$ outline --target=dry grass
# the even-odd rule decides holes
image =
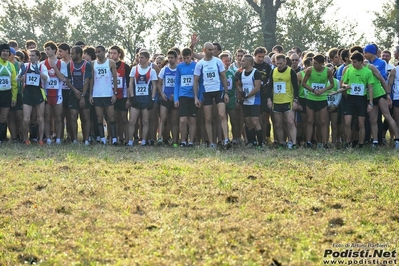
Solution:
[[[386,149],[365,152],[349,151],[268,150],[264,151],[246,150],[213,151],[204,148],[180,149],[149,147],[136,147],[127,150],[123,147],[78,146],[42,147],[8,144],[0,146],[0,264],[13,265],[28,261],[39,261],[44,265],[270,265],[273,259],[282,265],[320,265],[324,250],[336,243],[387,243],[392,250],[399,244],[399,205],[398,178],[399,160],[396,152]]]

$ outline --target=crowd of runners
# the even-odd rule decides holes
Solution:
[[[102,144],[123,145],[190,147],[202,145],[212,148],[250,147],[260,149],[269,144],[279,148],[295,149],[300,147],[325,149],[342,147],[349,148],[377,147],[381,145],[390,145],[399,150],[399,67],[391,64],[394,59],[399,59],[399,46],[395,47],[393,58],[389,50],[382,50],[375,44],[345,48],[332,48],[326,53],[320,54],[310,51],[303,51],[298,47],[286,50],[278,44],[269,52],[265,47],[257,47],[250,51],[239,49],[235,51],[224,51],[220,43],[204,42],[202,51],[194,51],[200,39],[193,33],[190,46],[182,49],[175,47],[164,53],[150,54],[146,48],[137,48],[135,58],[131,64],[125,63],[125,50],[117,45],[107,48],[103,46],[91,47],[80,41],[71,46],[65,43],[45,42],[42,53],[34,40],[27,40],[23,49],[13,40],[0,46],[0,144],[7,141],[29,145],[34,142],[40,145],[54,145],[64,143]],[[390,140],[386,140],[389,131]]]

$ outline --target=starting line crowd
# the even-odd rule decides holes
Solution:
[[[399,66],[390,65],[391,54],[389,50],[382,51],[374,43],[345,49],[331,48],[326,56],[294,47],[286,53],[281,45],[276,45],[270,53],[262,46],[249,53],[241,48],[234,52],[223,51],[219,43],[205,42],[202,52],[196,53],[193,49],[199,40],[197,35],[193,34],[190,47],[182,49],[172,48],[165,54],[151,54],[144,48],[137,49],[135,61],[130,65],[124,62],[125,52],[121,47],[115,45],[108,49],[103,46],[91,47],[80,41],[71,46],[65,43],[57,44],[51,41],[44,43],[44,52],[40,52],[35,41],[26,41],[24,50],[19,50],[17,42],[13,41],[0,45],[0,142],[9,141],[21,142],[28,146],[34,141],[41,145],[61,144],[64,138],[78,144],[78,116],[85,146],[94,143],[131,146],[136,145],[169,145],[187,147],[202,144],[215,148],[219,145],[225,149],[238,145],[261,148],[271,140],[272,129],[276,147],[294,149],[300,146],[307,148],[317,147],[327,149],[332,147],[361,148],[366,144],[375,147],[385,144],[385,136],[388,130],[394,142],[395,149],[399,149]],[[394,52],[395,59],[399,59],[399,45]],[[6,137],[8,128],[11,138]]]

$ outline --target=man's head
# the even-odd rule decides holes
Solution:
[[[40,60],[40,55],[41,55],[39,50],[35,49],[31,49],[29,52],[29,60],[30,62],[35,64],[36,63]]]
[[[125,54],[123,49],[120,47],[115,45],[109,48],[109,53],[110,59],[115,60],[113,61],[118,62],[120,60],[124,60],[124,58]]]
[[[96,59],[95,48],[90,46],[87,46],[83,51],[83,58],[88,61],[90,62],[95,60]]]
[[[318,70],[318,71],[323,69],[325,61],[325,57],[323,55],[319,54],[313,57],[313,65],[316,70]]]
[[[148,51],[140,51],[139,56],[139,64],[143,66],[146,66],[148,64],[150,57],[150,55]]]
[[[231,62],[231,58],[230,54],[226,52],[222,52],[219,56],[219,57],[222,61],[225,67],[226,67],[230,66]]]
[[[79,46],[73,46],[70,52],[71,59],[75,62],[77,62],[81,60],[83,55],[83,51],[81,47]]]
[[[85,43],[82,41],[77,41],[75,44],[75,46],[80,46],[83,50],[86,46]]]
[[[37,47],[37,43],[33,40],[27,40],[25,44],[26,51],[27,50],[36,49]]]
[[[277,54],[276,56],[275,54],[276,65],[279,70],[283,70],[286,66],[286,56],[283,54]]]
[[[172,66],[175,66],[176,64],[177,59],[178,55],[178,53],[174,50],[172,49],[167,52],[168,63]]]
[[[213,52],[213,56],[218,57],[221,52],[222,52],[222,48],[220,44],[216,42],[214,42],[213,45],[214,49]]]
[[[267,49],[264,47],[257,47],[254,51],[254,55],[255,61],[258,65],[259,64],[263,63],[265,55],[267,54]]]
[[[340,56],[341,56],[341,60],[346,63],[350,62],[349,61],[350,54],[348,49],[344,49],[343,51],[342,49]]]
[[[164,55],[160,55],[155,59],[155,63],[161,70],[161,67],[160,67],[162,63],[165,59]]]
[[[7,61],[10,56],[10,46],[7,44],[1,44],[0,46],[0,50],[1,56],[0,54],[1,59],[4,59],[2,60]]]
[[[48,57],[50,57],[56,55],[57,51],[57,49],[58,49],[56,44],[52,41],[49,41],[44,44],[44,46],[45,52]]]
[[[247,55],[244,55],[241,61],[241,65],[244,70],[247,70],[252,68],[254,64],[254,59],[251,55],[245,54]]]
[[[189,48],[185,48],[182,50],[182,54],[183,60],[186,64],[190,64],[192,60],[192,50]]]
[[[340,59],[338,54],[339,50],[338,48],[331,48],[328,52],[328,56],[331,62],[334,66],[336,66],[340,64]]]
[[[296,46],[291,49],[294,50],[299,57],[301,56],[302,52],[300,48]]]
[[[25,62],[25,54],[21,51],[16,51],[16,53],[15,58],[20,62]]]
[[[97,46],[95,49],[95,53],[98,60],[104,60],[105,58],[106,50],[104,46]]]
[[[307,57],[309,58],[306,58],[303,62],[304,67],[307,68],[313,66],[313,58],[311,57]]]
[[[364,51],[364,57],[368,60],[373,60],[377,55],[378,47],[374,44],[369,44],[365,46]]]
[[[353,45],[355,46],[350,47],[349,52],[350,50],[350,54],[352,54],[357,51],[362,54],[364,53],[363,49],[362,47],[358,45]]]
[[[238,64],[242,63],[241,62],[241,60],[246,53],[246,51],[242,49],[237,49],[235,55],[235,59]]]
[[[287,53],[287,56],[290,57],[291,57],[292,54],[296,54],[297,53],[293,50],[289,50]]]
[[[299,60],[299,56],[295,53],[291,55],[290,58],[292,62],[292,66],[290,66],[294,69],[297,69],[298,68]]]
[[[272,52],[273,51],[279,54],[283,54],[284,52],[284,50],[282,46],[280,45],[276,45],[272,48]]]
[[[18,45],[17,41],[13,40],[9,40],[11,41],[8,41],[8,45],[13,48],[17,51],[18,49]]]
[[[362,54],[356,51],[356,52],[353,53],[350,58],[352,63],[353,67],[357,69],[361,69],[362,67],[362,63],[363,65],[364,58]]]
[[[381,56],[382,60],[383,60],[388,64],[391,59],[391,52],[388,50],[384,50],[383,52],[382,50],[382,54]]]
[[[208,59],[213,57],[214,47],[214,45],[212,43],[208,42],[207,41],[204,45],[203,50],[204,53],[206,58],[208,58]]]
[[[61,58],[68,58],[68,57],[70,53],[70,47],[69,45],[65,43],[62,43],[58,45],[58,50],[57,55]]]

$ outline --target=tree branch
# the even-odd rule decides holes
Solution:
[[[246,0],[247,2],[255,11],[256,12],[259,14],[261,14],[261,9],[259,5],[254,2],[254,0]]]
[[[274,14],[277,14],[278,9],[281,7],[282,3],[282,1],[280,0],[276,0],[274,7]]]

